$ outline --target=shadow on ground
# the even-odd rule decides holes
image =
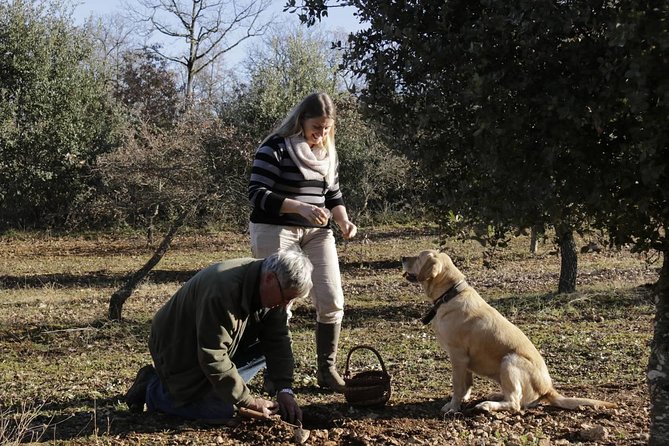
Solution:
[[[35,288],[39,288],[47,286],[51,287],[70,288],[79,288],[83,287],[94,288],[114,287],[119,285],[129,278],[130,274],[115,274],[103,271],[98,271],[87,274],[67,274],[69,273],[55,274],[23,275],[22,276],[0,275],[0,287],[8,289]],[[198,272],[196,271],[182,271],[152,270],[147,277],[151,282],[158,283],[162,283],[185,282]]]
[[[118,321],[113,321],[106,319],[98,319],[89,322],[85,327],[81,325],[56,323],[44,323],[27,325],[20,320],[14,324],[5,324],[0,331],[0,341],[11,343],[19,343],[27,341],[38,343],[44,346],[51,346],[48,350],[41,350],[33,353],[37,354],[44,354],[50,351],[59,351],[67,346],[67,340],[74,342],[77,337],[84,337],[87,342],[104,341],[114,341],[121,338],[147,339],[150,331],[151,320],[141,321],[128,320]]]

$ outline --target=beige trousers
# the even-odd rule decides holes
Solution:
[[[281,249],[299,249],[305,253],[312,263],[314,268],[312,275],[313,288],[310,295],[317,314],[317,322],[328,324],[341,323],[344,311],[344,298],[338,259],[333,231],[328,228],[311,228],[295,226],[285,226],[257,223],[249,223],[251,245],[253,256],[257,258],[263,258]]]

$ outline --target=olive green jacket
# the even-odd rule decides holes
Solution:
[[[244,345],[248,345],[250,339],[259,339],[266,358],[269,377],[278,388],[290,387],[293,379],[294,361],[286,310],[284,306],[271,309],[262,309],[260,303],[259,288],[262,260],[246,258],[226,261],[209,266],[192,277],[153,317],[149,346],[156,370],[163,384],[177,404],[184,404],[195,401],[213,388],[224,401],[243,407],[248,406],[252,401],[252,397],[231,359],[237,351],[244,335]]]

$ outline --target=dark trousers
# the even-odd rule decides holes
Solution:
[[[208,420],[217,420],[233,418],[234,408],[232,404],[225,402],[212,390],[199,399],[184,405],[176,405],[167,390],[159,379],[158,375],[154,373],[147,386],[146,403],[149,411],[159,411],[167,414],[189,419]],[[246,348],[240,348],[232,358],[240,375],[246,384],[267,364],[259,343],[257,341]]]

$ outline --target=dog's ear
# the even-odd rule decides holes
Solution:
[[[436,276],[440,273],[441,269],[441,265],[437,257],[432,253],[427,253],[424,258],[425,259],[422,265],[420,270],[417,275],[417,279],[420,283]]]

